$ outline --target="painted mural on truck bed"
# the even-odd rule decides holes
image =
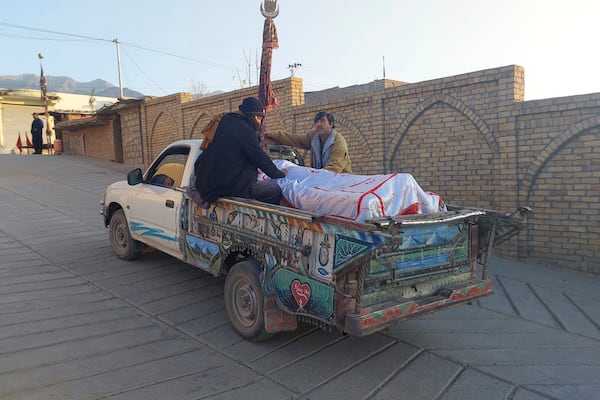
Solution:
[[[395,241],[380,232],[368,232],[295,217],[294,213],[281,213],[222,202],[206,210],[191,205],[190,229],[185,241],[186,253],[196,265],[217,275],[224,257],[235,252],[249,250],[264,258],[258,260],[266,266],[265,293],[276,295],[278,303],[287,311],[297,314],[308,314],[322,320],[331,321],[334,317],[335,302],[334,277],[346,269],[359,264],[371,265],[367,280],[373,284],[378,278],[393,280],[420,273],[424,270],[430,271],[450,265],[468,265],[468,231],[464,222],[407,227],[396,234]],[[374,289],[367,284],[365,294]]]

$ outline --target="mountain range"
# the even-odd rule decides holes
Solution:
[[[62,76],[54,76],[46,75],[46,80],[48,87],[48,92],[58,92],[76,94],[90,95],[117,98],[121,95],[119,88],[104,80],[98,79],[88,82],[79,82],[71,78]],[[11,89],[40,89],[40,79],[39,75],[31,74],[22,74],[20,75],[0,75],[0,88]],[[124,88],[123,91],[123,96],[127,98],[142,98],[146,96],[139,92]]]

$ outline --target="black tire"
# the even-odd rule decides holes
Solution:
[[[120,259],[129,260],[135,259],[139,254],[140,246],[131,236],[128,226],[127,220],[122,209],[119,210],[115,211],[109,223],[109,238],[114,252]]]
[[[260,266],[256,262],[250,261],[242,261],[235,265],[228,273],[226,278],[224,291],[226,312],[231,325],[238,334],[245,339],[252,341],[260,341],[273,336],[265,331],[264,310],[264,299],[259,277],[261,270]]]

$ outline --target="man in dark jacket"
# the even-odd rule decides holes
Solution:
[[[245,98],[239,108],[240,112],[227,113],[223,115],[212,137],[207,137],[203,140],[209,145],[203,145],[204,150],[195,162],[196,188],[205,204],[213,202],[221,197],[232,196],[250,198],[278,205],[281,195],[281,189],[275,180],[257,181],[257,167],[273,179],[285,177],[285,172],[278,169],[260,146],[258,133],[264,114],[264,109],[259,100],[253,97]]]
[[[42,137],[43,129],[44,125],[42,121],[39,117],[37,113],[32,113],[33,119],[31,127],[32,143],[35,150],[33,154],[42,154]]]

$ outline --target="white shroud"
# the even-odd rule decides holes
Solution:
[[[282,190],[283,197],[293,207],[322,215],[331,215],[361,222],[370,218],[385,216],[393,216],[411,214],[422,214],[447,210],[439,195],[423,191],[411,174],[405,173],[397,173],[382,175],[356,175],[332,172],[322,169],[305,168],[284,160],[273,160],[279,169],[288,169],[286,177],[277,180]],[[265,175],[260,173],[258,179],[270,179]]]

